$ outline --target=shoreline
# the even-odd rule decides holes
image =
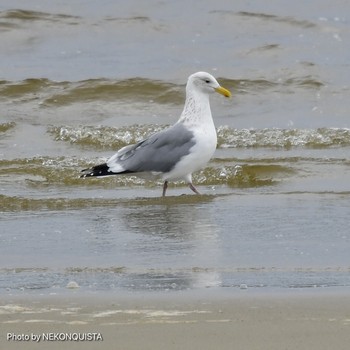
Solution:
[[[54,349],[62,348],[63,343],[74,349],[114,348],[119,349],[212,349],[217,348],[254,349],[299,349],[318,350],[335,348],[347,350],[350,339],[350,295],[347,288],[330,288],[321,290],[263,291],[250,290],[226,291],[212,291],[204,290],[179,293],[152,293],[82,295],[78,293],[68,293],[64,295],[29,296],[4,296],[0,305],[0,322],[1,326],[0,343],[2,349],[34,349],[48,347]],[[32,340],[7,340],[8,335],[12,336],[42,337],[39,342]]]

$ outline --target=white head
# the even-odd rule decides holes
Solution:
[[[188,79],[187,85],[186,89],[188,89],[192,90],[193,88],[202,92],[208,94],[215,92],[217,92],[225,96],[226,97],[230,97],[231,93],[226,89],[220,86],[220,85],[217,81],[211,74],[204,72],[199,72],[192,74]]]

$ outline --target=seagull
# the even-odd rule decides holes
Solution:
[[[215,152],[217,144],[217,135],[210,108],[209,95],[216,92],[226,97],[231,97],[230,91],[221,86],[211,74],[204,72],[198,72],[189,76],[186,87],[186,98],[183,111],[178,121],[166,129],[156,133],[135,144],[128,145],[122,148],[104,163],[82,170],[81,178],[110,176],[114,175],[131,174],[143,177],[159,178],[164,181],[162,195],[165,197],[169,181],[175,181],[184,180],[195,194],[200,194],[192,182],[192,173],[201,169],[207,164]]]

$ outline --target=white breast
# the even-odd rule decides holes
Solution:
[[[165,174],[162,176],[163,180],[184,180],[191,183],[191,175],[192,173],[201,169],[207,164],[213,155],[216,149],[217,143],[217,137],[215,128],[213,122],[212,125],[208,125],[204,128],[193,128],[193,130],[195,141],[195,145],[189,150],[189,154],[185,155],[170,172]]]

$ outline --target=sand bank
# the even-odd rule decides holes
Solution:
[[[345,293],[323,293],[298,292],[279,294],[246,293],[242,291],[236,295],[221,294],[215,295],[180,296],[176,294],[146,296],[109,296],[105,297],[70,295],[62,297],[53,296],[39,297],[6,297],[0,308],[1,337],[0,342],[1,349],[60,349],[65,347],[72,349],[225,349],[279,349],[328,349],[349,349],[350,339],[350,296]]]

